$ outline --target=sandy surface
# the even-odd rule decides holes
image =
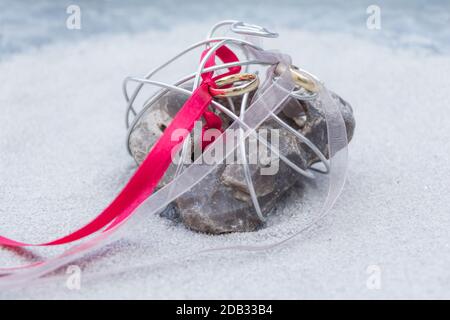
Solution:
[[[357,124],[355,136],[350,146],[350,165],[345,190],[332,211],[316,228],[277,250],[265,253],[220,252],[153,266],[148,265],[165,257],[175,257],[183,252],[225,244],[266,242],[291,234],[303,223],[302,216],[308,213],[310,197],[292,196],[279,210],[279,218],[266,229],[258,233],[211,237],[194,233],[154,216],[141,220],[124,239],[78,262],[83,271],[81,290],[69,290],[65,285],[67,277],[62,269],[54,276],[25,288],[0,292],[0,298],[338,298],[450,298],[449,189],[450,168],[448,162],[450,147],[448,110],[450,79],[450,56],[412,50],[393,49],[348,35],[303,32],[280,28],[282,37],[266,44],[290,53],[298,64],[321,77],[330,88],[339,93],[353,105]],[[0,63],[0,133],[0,234],[28,241],[48,240],[48,235],[62,235],[87,221],[102,209],[126,181],[136,167],[124,148],[123,103],[120,87],[122,79],[129,74],[142,75],[154,65],[204,34],[203,27],[188,25],[170,31],[145,33],[134,36],[103,36],[75,44],[51,45],[39,50],[13,56]],[[22,252],[0,249],[0,265],[9,266],[54,254],[52,250]],[[380,270],[381,288],[374,290],[367,282],[374,265]],[[184,72],[189,66],[180,65]]]

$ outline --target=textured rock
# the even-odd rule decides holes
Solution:
[[[189,191],[174,201],[161,215],[177,221],[181,220],[188,228],[198,231],[216,234],[232,232],[254,231],[263,224],[256,214],[245,180],[243,168],[241,164],[222,164]],[[138,122],[130,137],[130,148],[135,159],[139,163],[143,160],[151,147],[187,98],[176,93],[168,93],[158,100],[151,110],[147,111]],[[311,102],[301,102],[295,99],[290,99],[279,114],[282,119],[307,137],[328,157],[327,134],[326,124],[321,107],[322,100],[317,99]],[[261,170],[266,167],[267,163],[249,164],[249,170],[263,215],[267,216],[271,213],[282,196],[302,177],[280,159],[278,172],[274,175],[262,175]],[[270,118],[260,128],[279,129],[279,152],[302,169],[306,169],[319,160],[311,150],[291,133]],[[337,103],[346,124],[348,140],[352,138],[355,126],[352,109],[348,103],[335,94],[331,95]],[[169,181],[176,168],[173,164],[158,187],[160,187]],[[241,97],[235,97],[233,101],[235,106],[239,109]],[[226,107],[231,108],[228,100],[220,100]],[[225,125],[229,124],[229,119],[222,115]],[[247,147],[247,159],[250,154]]]
[[[321,150],[324,155],[328,158],[328,143],[326,122],[325,120],[324,113],[321,107],[322,101],[317,99],[315,100],[304,104],[306,116],[306,120],[301,129],[302,133]],[[355,127],[355,120],[353,116],[353,111],[349,103],[344,100],[335,93],[331,93],[331,95],[339,107],[346,126],[348,143],[352,139]],[[320,160],[307,146],[303,145],[303,149],[306,154],[305,156],[308,161],[308,166]]]
[[[144,160],[150,149],[162,134],[163,130],[167,127],[171,120],[171,117],[161,108],[158,105],[157,107],[150,109],[136,125],[130,137],[129,145],[132,155],[136,161],[139,164]]]

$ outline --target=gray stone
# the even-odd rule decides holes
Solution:
[[[161,215],[176,221],[181,221],[190,229],[214,234],[251,231],[260,228],[263,224],[256,214],[244,176],[243,166],[239,164],[222,164],[189,191],[175,200]],[[177,93],[168,93],[158,100],[151,110],[144,113],[130,136],[130,148],[134,157],[138,163],[142,162],[149,150],[187,98]],[[326,124],[321,105],[322,101],[302,102],[294,99],[290,99],[278,116],[307,137],[328,157],[327,132]],[[279,164],[279,171],[274,175],[262,175],[261,170],[268,165],[262,161],[256,164],[249,164],[249,170],[263,215],[268,216],[275,208],[277,203],[293,185],[302,180],[302,177],[281,160]],[[274,128],[279,129],[279,152],[302,169],[306,169],[319,160],[311,150],[291,133],[271,119],[262,124],[261,128],[270,129]],[[355,123],[350,105],[333,92],[332,97],[337,102],[345,122],[349,142],[353,135]],[[169,182],[176,168],[173,164],[158,187],[160,187]],[[235,105],[239,109],[241,98],[237,97],[232,99]],[[220,102],[230,109],[231,107],[228,100],[222,98]],[[229,125],[230,119],[223,115],[224,124]],[[247,147],[247,160],[250,155]]]
[[[327,128],[323,110],[321,106],[322,101],[318,99],[311,102],[302,102],[304,109],[306,120],[300,131],[312,142],[316,145],[327,158],[329,157],[328,152],[328,147]],[[348,143],[352,139],[355,127],[355,120],[353,115],[353,111],[349,103],[336,94],[331,91],[331,96],[339,107],[342,116],[346,127]],[[308,167],[314,163],[319,161],[318,157],[306,145],[302,144],[302,148],[305,153],[304,157],[307,161]]]

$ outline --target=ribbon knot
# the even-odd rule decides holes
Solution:
[[[205,125],[202,127],[201,146],[203,151],[208,145],[214,141],[214,136],[211,137],[211,139],[205,139],[205,135],[208,130],[212,129],[216,129],[223,133],[222,123],[222,119],[217,115],[211,111],[205,110],[203,117],[205,121]],[[229,48],[225,46],[221,46],[214,52],[210,55],[204,66],[206,68],[214,66],[216,57],[218,57],[222,62],[227,63],[239,61],[237,57]],[[213,77],[214,72],[206,72],[201,75],[202,79],[202,83],[206,84],[208,87],[217,88],[216,80],[225,77],[229,75],[239,73],[242,67],[238,66],[236,67],[230,67],[226,73]],[[207,49],[202,52],[201,59],[203,60],[206,55],[208,54],[211,49]]]
[[[218,87],[215,80],[217,80],[210,77],[205,77],[202,82],[208,85],[208,87],[216,88]]]

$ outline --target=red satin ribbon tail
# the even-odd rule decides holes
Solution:
[[[88,224],[68,235],[50,242],[39,244],[32,244],[20,242],[0,236],[0,245],[16,247],[29,246],[45,246],[66,244],[88,236],[111,224],[104,230],[109,230],[132,214],[135,209],[151,195],[171,163],[173,151],[181,145],[188,133],[192,131],[194,125],[206,111],[212,100],[209,90],[209,86],[215,86],[215,79],[240,72],[241,66],[228,68],[228,72],[214,78],[212,72],[202,74],[203,82],[192,94],[156,143],[144,161],[119,194],[106,209]],[[226,63],[239,61],[237,57],[227,46],[221,46],[208,60],[205,65],[207,67],[215,65],[215,56]],[[205,118],[211,127],[220,127],[218,116],[206,113]],[[172,137],[175,131],[180,129],[186,132],[177,142]],[[210,50],[208,49],[203,52],[202,57]]]
[[[151,195],[172,161],[171,157],[174,149],[180,146],[185,138],[188,132],[192,131],[195,121],[199,120],[203,113],[209,105],[212,98],[209,92],[209,87],[206,83],[202,83],[179,111],[171,123],[165,130],[163,134],[154,146],[144,161],[131,178],[127,184],[109,206],[98,216],[92,221],[80,229],[64,237],[50,242],[39,244],[32,244],[19,242],[0,236],[0,245],[17,247],[26,246],[46,246],[63,244],[75,241],[87,236],[99,230],[109,223],[118,216],[128,217],[139,205]],[[181,139],[173,140],[173,132],[178,129],[182,129],[186,132]]]

